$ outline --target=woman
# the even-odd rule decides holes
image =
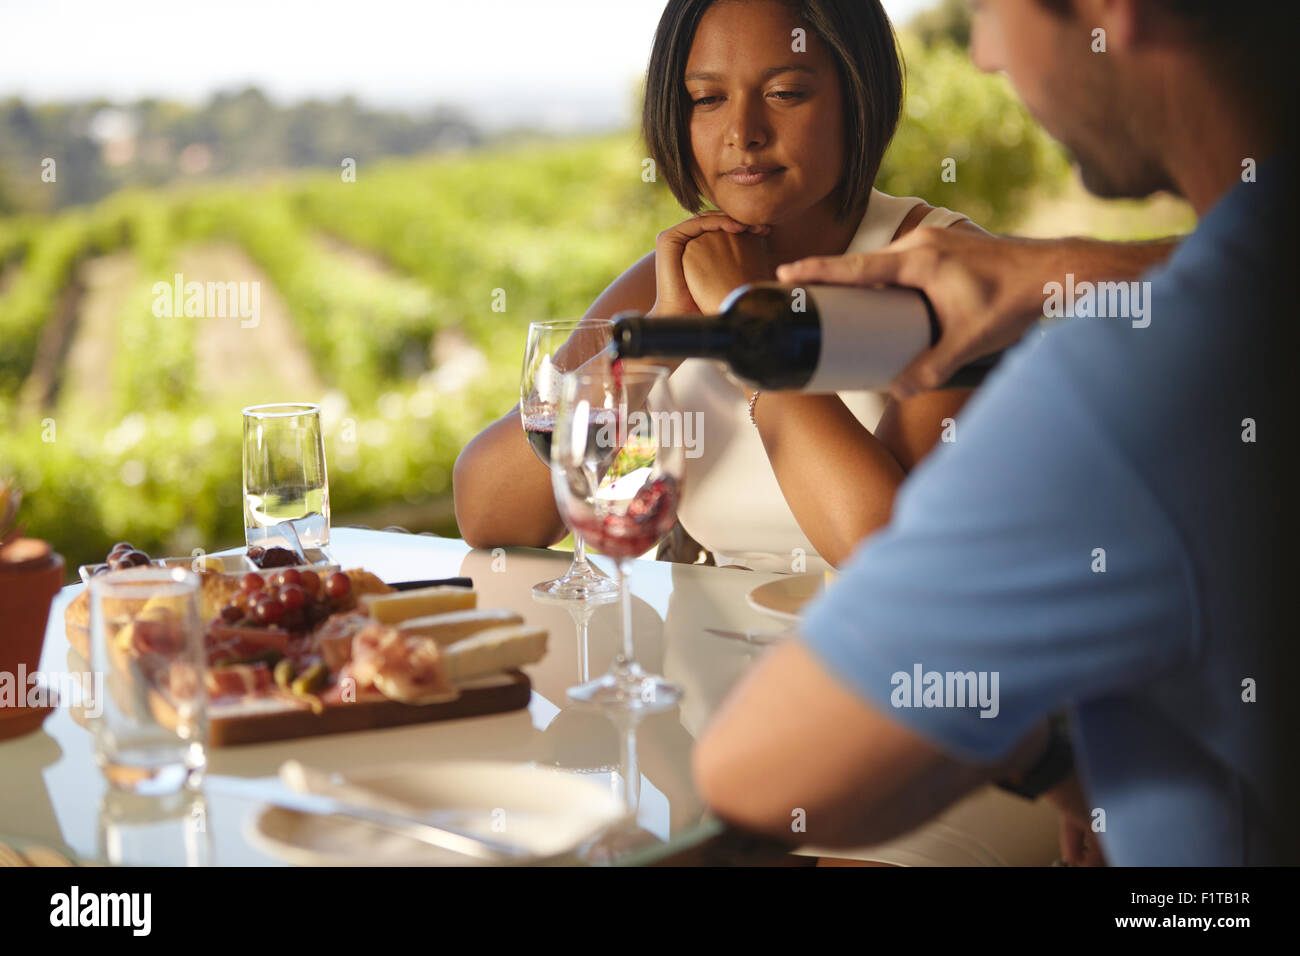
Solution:
[[[902,79],[892,30],[879,3],[826,0],[799,4],[765,0],[672,0],[662,16],[649,64],[642,131],[657,168],[684,207],[696,213],[705,201],[715,206],[660,234],[654,251],[635,263],[605,290],[585,314],[602,318],[630,309],[653,316],[713,312],[730,289],[750,281],[773,278],[776,265],[808,256],[874,249],[919,225],[977,229],[959,214],[877,192],[871,186],[901,109]],[[908,471],[930,449],[969,394],[957,391],[933,392],[896,404],[866,392],[821,396],[769,392],[756,399],[708,362],[688,360],[675,370],[671,383],[682,410],[704,414],[704,454],[689,461],[680,524],[721,563],[784,572],[841,564],[862,539],[889,520],[894,494]],[[457,461],[453,481],[461,535],[474,546],[550,545],[566,534],[553,502],[549,476],[530,450],[513,410],[470,442]]]

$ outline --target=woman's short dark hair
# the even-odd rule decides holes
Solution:
[[[840,200],[836,217],[845,219],[867,200],[885,151],[897,126],[902,104],[902,67],[893,30],[879,0],[781,0],[829,46],[836,63],[842,91],[846,162],[838,188]],[[684,81],[686,64],[699,23],[707,9],[719,0],[669,0],[657,28],[648,67],[641,130],[651,157],[679,203],[692,214],[702,209],[700,185],[694,179],[690,133],[691,105]]]

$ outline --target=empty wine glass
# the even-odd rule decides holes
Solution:
[[[612,339],[612,321],[600,319],[538,321],[530,323],[521,378],[520,409],[524,431],[534,451],[546,466],[550,467],[550,449],[562,376],[585,365],[608,366],[609,358],[604,350]],[[534,585],[537,594],[563,600],[584,600],[600,596],[617,594],[618,583],[598,572],[587,559],[582,535],[574,531],[574,559],[563,576]]]
[[[606,675],[568,689],[570,699],[623,710],[657,710],[672,706],[681,698],[681,689],[660,676],[645,672],[635,660],[628,581],[630,560],[646,553],[674,526],[685,466],[682,412],[674,406],[665,368],[654,366],[631,369],[615,363],[566,375],[562,384],[551,450],[553,486],[559,511],[567,526],[616,561],[622,600],[623,646]]]

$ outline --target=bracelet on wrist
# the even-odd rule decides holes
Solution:
[[[756,390],[749,399],[747,404],[749,422],[757,429],[757,424],[755,418],[755,407],[761,393]]]

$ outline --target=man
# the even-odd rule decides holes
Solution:
[[[1202,221],[1167,264],[1135,282],[1087,292],[1075,279],[1095,275],[1100,246],[1072,240],[1037,243],[922,229],[876,254],[808,260],[781,268],[782,281],[907,284],[926,291],[945,330],[939,344],[899,377],[896,395],[935,385],[962,362],[1013,342],[1046,310],[1072,315],[1030,332],[963,412],[953,442],[941,446],[902,489],[891,525],[869,540],[801,623],[802,638],[774,649],[733,693],[695,749],[697,786],[718,814],[741,826],[813,845],[869,844],[910,829],[986,780],[1007,780],[1031,796],[1061,783],[1071,766],[1059,716],[1068,715],[1078,779],[1073,827],[1100,838],[1107,860],[1119,864],[1241,864],[1293,862],[1294,779],[1281,740],[1295,729],[1280,703],[1292,697],[1284,631],[1275,620],[1282,446],[1289,440],[1279,384],[1283,333],[1297,317],[1283,286],[1294,270],[1293,87],[1282,75],[1289,56],[1264,4],[1181,0],[983,0],[975,6],[971,52],[982,70],[1005,70],[1036,117],[1077,156],[1088,189],[1102,196],[1139,196],[1167,188],[1187,197]]]

